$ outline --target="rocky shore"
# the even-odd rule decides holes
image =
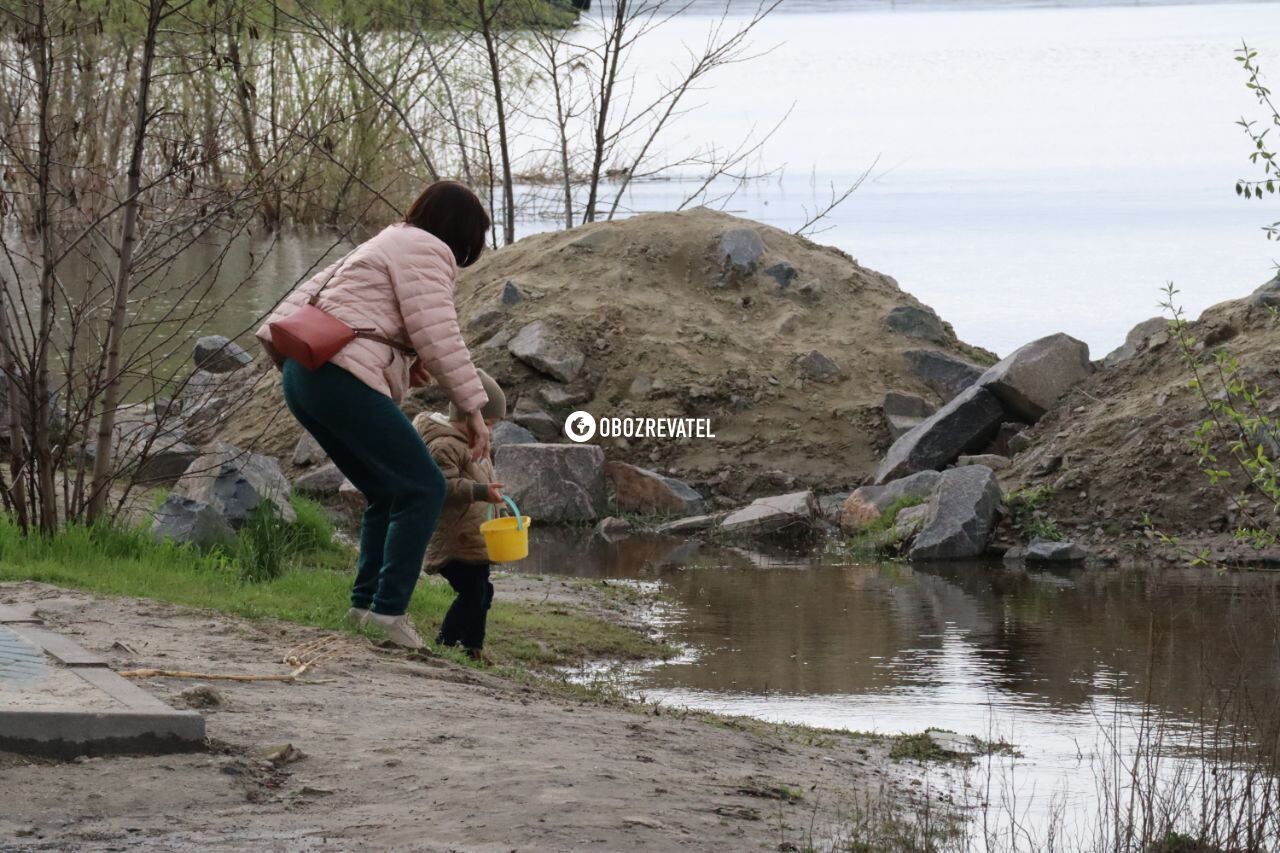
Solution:
[[[1032,341],[1002,359],[958,340],[948,324],[885,277],[839,252],[768,227],[707,210],[643,216],[532,237],[488,256],[462,277],[459,309],[475,358],[507,388],[511,417],[495,430],[496,465],[511,494],[542,523],[600,524],[601,535],[617,537],[639,528],[685,537],[803,541],[832,536],[856,551],[927,561],[990,557],[1036,561],[1114,560],[1137,549],[1160,551],[1150,528],[1229,551],[1235,522],[1226,499],[1206,481],[1188,444],[1201,412],[1165,319],[1143,321],[1114,351],[1095,361],[1086,344],[1061,333]],[[180,414],[143,460],[149,477],[175,485],[155,524],[163,535],[208,543],[229,536],[259,501],[271,501],[286,518],[291,489],[358,512],[362,498],[286,414],[271,368],[227,340],[210,336],[195,346],[193,373],[169,407]],[[1225,347],[1243,359],[1263,393],[1277,387],[1277,281],[1244,299],[1214,307],[1188,329],[1203,347]],[[717,437],[664,440],[609,438],[576,445],[563,435],[563,418],[579,408],[601,417],[707,418]],[[121,442],[156,431],[158,413],[139,411],[121,417]],[[405,402],[408,414],[443,407],[438,391],[428,387]]]

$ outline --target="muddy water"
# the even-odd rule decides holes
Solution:
[[[846,563],[829,557],[772,555],[707,547],[661,538],[636,538],[612,546],[585,536],[563,534],[538,540],[523,570],[579,576],[658,581],[665,602],[654,617],[666,637],[686,650],[674,661],[622,674],[630,691],[665,703],[848,730],[909,734],[933,727],[1013,744],[1023,753],[968,784],[994,781],[999,793],[969,790],[969,799],[994,803],[996,823],[1013,813],[1041,827],[1060,811],[1087,828],[1097,819],[1101,766],[1117,753],[1133,756],[1142,719],[1159,719],[1166,733],[1165,753],[1186,746],[1219,720],[1224,699],[1248,697],[1254,709],[1275,709],[1280,690],[1280,576],[1160,568],[1009,570],[997,563],[919,567]],[[1170,760],[1155,772],[1170,778],[1197,768]],[[1249,713],[1229,717],[1231,727],[1262,724]]]

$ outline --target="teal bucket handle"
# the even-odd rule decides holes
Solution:
[[[506,495],[502,495],[503,500],[509,505],[513,515],[517,521],[517,530],[523,530],[523,518],[519,511],[517,506],[513,499]],[[496,504],[489,503],[486,512],[486,518],[490,520],[496,517]]]

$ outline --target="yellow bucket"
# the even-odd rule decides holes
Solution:
[[[528,556],[528,527],[531,522],[529,517],[520,515],[518,508],[511,498],[503,496],[504,501],[510,506],[513,516],[509,517],[493,517],[495,508],[491,504],[487,512],[491,517],[480,525],[480,530],[484,538],[488,555],[491,562],[509,562],[521,560]]]

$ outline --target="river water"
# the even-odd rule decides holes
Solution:
[[[1280,253],[1260,229],[1279,217],[1272,204],[1240,201],[1233,192],[1235,179],[1251,176],[1250,144],[1235,121],[1261,117],[1232,53],[1246,38],[1280,74],[1280,3],[1196,3],[1183,5],[894,3],[859,0],[799,0],[784,3],[753,35],[754,58],[709,77],[662,145],[671,159],[712,144],[724,150],[783,121],[750,168],[775,171],[722,202],[729,211],[793,231],[837,189],[871,169],[867,182],[825,221],[815,239],[840,247],[936,308],[964,339],[1003,354],[1034,337],[1063,330],[1088,341],[1097,357],[1120,343],[1128,327],[1157,313],[1160,288],[1172,280],[1193,313],[1224,299],[1239,297],[1269,278]],[[215,324],[226,334],[244,330],[323,255],[333,241],[326,235],[242,240],[218,273],[228,287],[247,276],[251,285],[221,312]],[[630,69],[638,100],[686,60],[686,48],[703,43],[720,5],[707,1],[636,45]],[[693,189],[685,182],[664,180],[633,183],[622,204],[625,212],[671,210]],[[533,216],[519,223],[520,235],[555,227]],[[743,20],[743,4],[735,3],[727,27]],[[194,256],[189,264],[200,269],[210,260]]]
[[[896,734],[935,728],[1013,744],[1022,755],[982,765],[966,778],[968,801],[993,826],[1017,821],[1042,836],[1052,824],[1076,839],[1064,849],[1095,849],[1102,788],[1111,759],[1141,752],[1167,784],[1187,787],[1208,730],[1268,724],[1266,719],[1222,715],[1219,702],[1248,693],[1255,708],[1275,710],[1280,693],[1280,576],[1162,568],[1024,570],[983,563],[913,567],[900,564],[860,564],[823,556],[788,556],[698,545],[662,537],[637,537],[611,545],[585,534],[542,533],[517,571],[657,584],[662,603],[651,617],[666,638],[684,651],[671,662],[613,673],[630,693],[668,704],[829,728]],[[1159,721],[1160,748],[1140,747],[1142,721]]]

